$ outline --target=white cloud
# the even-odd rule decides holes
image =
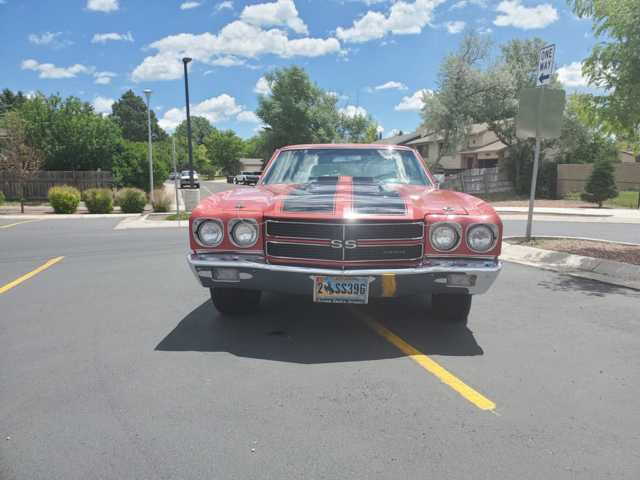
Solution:
[[[308,34],[308,28],[299,16],[293,0],[278,0],[274,3],[268,3],[246,6],[240,15],[240,19],[249,24],[260,27],[264,26],[268,27],[273,26],[287,26],[297,33],[304,34]]]
[[[105,71],[101,72],[96,72],[93,74],[96,79],[94,82],[96,84],[106,84],[110,83],[111,77],[113,77],[117,76],[117,74],[113,72]]]
[[[53,33],[46,31],[40,36],[34,35],[36,34],[31,34],[28,36],[28,40],[33,43],[40,45],[48,45],[55,49],[62,48],[71,45],[73,42],[69,40],[57,40],[58,36],[62,35],[62,32]]]
[[[414,4],[403,1],[399,1],[391,6],[387,15],[379,12],[369,11],[361,18],[353,22],[353,27],[345,29],[338,27],[335,34],[341,41],[358,43],[381,38],[390,32],[394,34],[420,34],[424,25],[431,24],[435,7],[444,0],[415,0]]]
[[[393,130],[388,133],[390,134],[387,134],[386,138],[389,138],[397,136],[401,133],[400,132],[398,129],[393,129]]]
[[[558,75],[558,79],[566,89],[567,88],[582,90],[597,90],[596,86],[588,82],[587,78],[582,75],[582,63],[577,61],[567,65],[565,65],[557,70]]]
[[[464,8],[462,7],[466,6],[467,2],[466,0],[462,0],[452,5],[449,9],[450,10]]]
[[[192,9],[197,7],[201,5],[201,3],[193,1],[190,1],[183,3],[180,8],[184,10],[185,9]]]
[[[501,26],[511,26],[525,30],[537,28],[543,28],[558,20],[558,14],[556,9],[550,4],[544,4],[531,8],[525,7],[520,4],[520,0],[503,0],[495,9],[504,14],[499,16],[492,22],[496,25]]]
[[[105,43],[109,40],[124,41],[133,42],[134,40],[130,32],[126,34],[109,33],[103,34],[95,34],[92,39],[90,43]]]
[[[345,108],[339,110],[340,113],[348,117],[352,118],[356,116],[367,116],[367,113],[365,109],[361,107],[357,107],[350,105]]]
[[[233,1],[224,1],[222,2],[217,4],[215,8],[215,12],[219,12],[224,9],[233,9]]]
[[[461,21],[456,21],[452,22],[445,22],[445,25],[447,29],[450,34],[456,34],[463,30],[466,24],[465,22]]]
[[[271,91],[268,83],[265,77],[261,77],[257,82],[255,87],[253,88],[253,92],[255,93],[267,95],[271,93]]]
[[[232,55],[227,55],[229,56],[220,57],[213,60],[210,63],[214,65],[222,66],[226,67],[242,65],[246,63],[246,60],[242,59],[238,59],[238,58]]]
[[[214,70],[208,70],[204,72],[203,75],[204,76],[205,76],[214,72]]]
[[[384,128],[380,125],[379,124],[376,128],[377,133],[379,133],[379,134],[384,132]]]
[[[114,99],[110,98],[106,98],[101,96],[98,96],[93,99],[92,103],[94,110],[99,113],[110,113],[112,109],[112,104],[114,103]]]
[[[261,121],[253,111],[242,111],[244,112],[240,112],[237,116],[237,121],[239,122],[243,122],[260,123]]]
[[[386,83],[385,84],[374,87],[374,90],[395,89],[402,90],[406,90],[409,88],[400,82],[390,81]]]
[[[209,33],[196,35],[184,33],[166,37],[149,45],[159,52],[154,56],[148,56],[134,70],[131,75],[132,80],[137,82],[145,80],[170,80],[182,78],[183,72],[182,58],[186,56],[205,63],[211,63],[213,57],[219,55],[231,55],[256,59],[263,54],[274,54],[283,58],[298,56],[315,57],[340,51],[340,45],[337,39],[302,38],[290,40],[284,31],[277,29],[263,30],[259,27],[240,21],[236,21],[227,25],[216,35]]]
[[[32,59],[22,61],[21,68],[26,69],[40,71],[39,78],[51,78],[55,79],[64,78],[73,78],[79,73],[84,73],[91,74],[95,69],[95,67],[87,67],[80,64],[76,64],[70,67],[65,68],[63,67],[55,67],[53,63],[40,64],[36,61]]]
[[[117,0],[87,0],[87,7],[89,10],[107,12],[114,10],[118,10],[119,6]]]
[[[475,4],[481,7],[482,8],[486,8],[487,6],[487,0],[469,0],[470,3]]]
[[[212,123],[222,122],[227,121],[230,116],[240,113],[245,107],[236,104],[235,98],[223,93],[222,95],[204,101],[195,105],[190,105],[191,115],[204,117]],[[158,121],[160,127],[168,131],[174,130],[180,123],[186,119],[186,108],[173,108],[164,113],[164,117]]]
[[[158,105],[154,107],[153,108],[153,109],[159,111],[163,109],[164,107],[162,105]]]
[[[394,107],[394,110],[407,110],[418,111],[422,108],[423,104],[423,94],[432,91],[427,89],[423,89],[416,92],[410,97],[404,97],[398,105]]]

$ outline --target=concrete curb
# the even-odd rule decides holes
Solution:
[[[112,214],[57,214],[35,215],[0,215],[0,219],[8,219],[10,220],[15,219],[19,220],[40,219],[87,219],[110,218],[126,218],[137,217],[139,218],[148,214],[130,214],[114,213]]]
[[[634,289],[640,291],[640,266],[625,263],[599,259],[519,245],[504,242],[500,259],[505,261],[527,265],[589,279]]]
[[[186,227],[190,224],[188,220],[181,220],[179,225],[177,221],[149,221],[148,218],[150,214],[145,215],[132,218],[124,218],[119,224],[114,227],[114,229],[134,229],[157,228],[167,228]]]

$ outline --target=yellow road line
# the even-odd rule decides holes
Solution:
[[[26,223],[41,221],[47,219],[33,219],[35,220],[30,220],[7,225],[3,226],[0,226],[0,229],[18,225]]]
[[[353,307],[349,307],[352,313],[361,321],[371,328],[379,335],[386,339],[409,357],[438,378],[444,383],[462,395],[462,396],[482,410],[493,410],[496,406],[495,404],[454,376],[435,362],[397,336],[360,309]]]
[[[58,262],[64,258],[64,256],[60,256],[49,261],[40,267],[27,274],[12,282],[0,288],[0,294],[5,292],[17,285],[30,278],[54,264]]]
[[[396,287],[395,274],[383,274],[382,279],[382,297],[392,297],[396,291]]]

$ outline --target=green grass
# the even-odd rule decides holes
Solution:
[[[167,216],[165,220],[173,221],[177,221],[179,219],[178,218],[177,214],[174,214]],[[180,214],[180,220],[188,220],[189,218],[189,214],[181,211]]]
[[[639,195],[638,191],[621,191],[617,198],[605,201],[604,204],[609,206],[627,208],[638,209],[638,201]]]

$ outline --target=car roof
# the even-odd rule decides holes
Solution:
[[[294,145],[283,147],[280,150],[302,149],[333,149],[331,148],[339,149],[352,148],[356,149],[360,148],[377,149],[382,149],[386,148],[393,149],[410,150],[414,150],[413,148],[405,146],[394,145],[376,144],[301,144],[299,145]]]

